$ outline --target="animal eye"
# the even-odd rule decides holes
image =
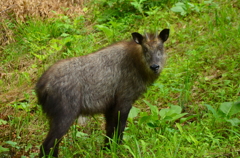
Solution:
[[[146,53],[146,58],[150,59],[148,58],[150,58],[150,54],[148,53]]]
[[[163,44],[159,44],[158,47],[159,50],[163,50],[164,48],[163,49]]]
[[[157,50],[156,53],[156,54],[158,57],[161,56],[162,52],[161,50]]]

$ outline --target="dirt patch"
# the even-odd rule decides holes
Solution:
[[[52,18],[61,15],[65,15],[71,17],[72,17],[84,14],[82,10],[83,6],[86,2],[86,0],[1,0],[0,3],[0,45],[6,45],[14,41],[13,34],[12,30],[8,28],[11,27],[12,23],[21,23],[26,21],[29,17],[34,18],[39,18],[43,19],[48,18]]]
[[[71,16],[78,14],[83,14],[82,7],[84,3],[84,0],[8,0],[4,1],[0,1],[0,16],[3,17],[7,17],[11,16],[15,17],[15,20],[23,22],[25,21],[27,17],[36,17],[49,18],[59,15],[57,14],[62,14],[66,15]]]

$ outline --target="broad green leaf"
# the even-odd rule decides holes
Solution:
[[[240,101],[233,103],[233,105],[230,111],[229,115],[231,116],[240,112]]]
[[[159,114],[161,117],[161,119],[164,119],[166,116],[169,110],[170,109],[164,108],[166,109],[161,109],[159,113]]]
[[[189,113],[181,113],[183,114],[178,114],[172,117],[171,121],[174,121],[188,114]]]
[[[87,134],[79,131],[76,133],[76,137],[82,138],[83,137],[87,137],[89,135]]]
[[[170,10],[174,12],[179,13],[182,15],[186,15],[185,7],[186,7],[184,3],[179,2],[175,4],[175,6],[170,9]]]
[[[175,113],[180,114],[182,110],[183,109],[179,106],[175,105],[171,105],[171,108],[170,109],[172,113]]]
[[[104,32],[107,37],[112,37],[113,35],[113,31],[106,26],[102,25],[95,25],[95,27],[96,27],[100,30]]]
[[[32,147],[32,144],[28,143],[26,147],[25,145],[25,152],[29,151]]]
[[[235,104],[232,102],[225,102],[221,104],[219,108],[220,111],[224,113],[226,117],[230,117],[230,116],[239,112],[240,108],[239,106],[240,106],[239,104]]]
[[[192,115],[185,118],[181,118],[180,120],[180,123],[183,123],[193,118],[199,116],[197,115]]]
[[[129,115],[128,114],[128,118],[134,118],[138,116],[138,115],[141,110],[139,108],[133,107],[132,106],[132,110],[131,108]]]
[[[225,114],[226,114],[226,117],[228,115],[232,107],[233,103],[231,102],[224,102],[223,104],[222,102],[219,108],[219,110]]]
[[[172,117],[173,119],[174,115],[178,115],[176,114],[172,114],[172,116],[168,116],[168,115],[163,119],[162,120],[166,121],[164,122],[168,121],[172,121]]]
[[[149,122],[147,121],[151,120],[151,116],[144,116],[139,119],[139,124],[141,124],[145,122]]]
[[[231,126],[238,126],[240,124],[240,120],[237,118],[233,118],[231,119],[227,119],[225,120],[233,125]]]
[[[60,36],[64,37],[68,37],[70,35],[66,33],[62,33]]]
[[[4,125],[7,124],[7,121],[6,121],[2,119],[0,119],[0,125]]]
[[[176,115],[181,114],[182,108],[179,106],[175,105],[171,105],[171,107],[169,108],[161,109],[159,113],[159,114],[161,117],[161,119],[164,119],[168,121],[172,121],[176,119],[176,118],[178,119],[180,115],[178,116]],[[184,113],[183,117],[185,115]]]
[[[176,115],[181,113],[182,109],[180,106],[172,105],[171,106],[166,114],[166,116],[172,117],[176,116]]]
[[[0,146],[0,153],[3,152],[9,151],[9,149],[7,148],[3,148],[5,147]]]
[[[157,124],[150,122],[146,124],[149,125],[147,126],[154,128],[159,127]]]
[[[172,7],[170,10],[174,12],[178,12],[181,13],[186,11],[182,8],[184,7],[178,6],[174,6],[176,7]]]
[[[152,105],[152,104],[145,100],[143,100],[150,108],[152,116],[156,116],[154,117],[158,116],[159,111],[157,106]]]
[[[17,144],[17,142],[9,141],[4,142],[12,146],[13,147],[15,147]]]
[[[208,110],[212,112],[213,116],[216,118],[220,117],[219,116],[217,113],[217,112],[211,105],[205,104],[204,104],[207,108]]]

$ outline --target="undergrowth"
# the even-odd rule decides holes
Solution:
[[[1,33],[6,33],[4,40],[10,40],[0,46],[0,60],[1,64],[0,71],[0,131],[0,157],[36,157],[39,151],[39,147],[48,132],[48,122],[37,103],[35,93],[33,89],[38,78],[48,67],[58,60],[88,54],[119,40],[130,39],[132,32],[158,31],[164,28],[170,28],[171,32],[170,37],[166,44],[166,50],[168,57],[166,66],[159,78],[135,104],[129,115],[128,124],[125,132],[123,145],[112,144],[110,150],[105,151],[101,149],[104,137],[104,120],[102,116],[91,117],[86,125],[80,127],[76,122],[60,144],[60,157],[172,157],[240,157],[240,151],[239,113],[240,109],[240,51],[239,1],[220,0],[212,1],[180,1],[176,0],[166,1],[158,1],[134,0],[130,2],[123,0],[108,0],[86,2],[82,8],[85,14],[71,16],[67,14],[59,14],[53,18],[46,18],[28,17],[25,22],[20,22],[15,19],[9,19],[3,20]]]

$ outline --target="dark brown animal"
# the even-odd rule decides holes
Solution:
[[[169,33],[169,29],[164,29],[157,35],[149,34],[142,35],[138,33],[132,33],[133,41],[123,41],[109,46],[89,55],[61,60],[56,63],[47,70],[40,78],[36,86],[36,91],[39,103],[49,119],[50,125],[50,130],[46,138],[41,147],[40,157],[48,155],[52,149],[53,156],[58,157],[58,147],[62,137],[66,134],[69,128],[78,116],[90,115],[102,113],[105,115],[106,123],[106,133],[107,137],[105,142],[108,147],[109,138],[113,138],[115,132],[120,143],[121,142],[128,115],[133,103],[142,93],[146,91],[147,86],[151,85],[158,77],[164,65],[165,57],[163,43],[168,39]]]

